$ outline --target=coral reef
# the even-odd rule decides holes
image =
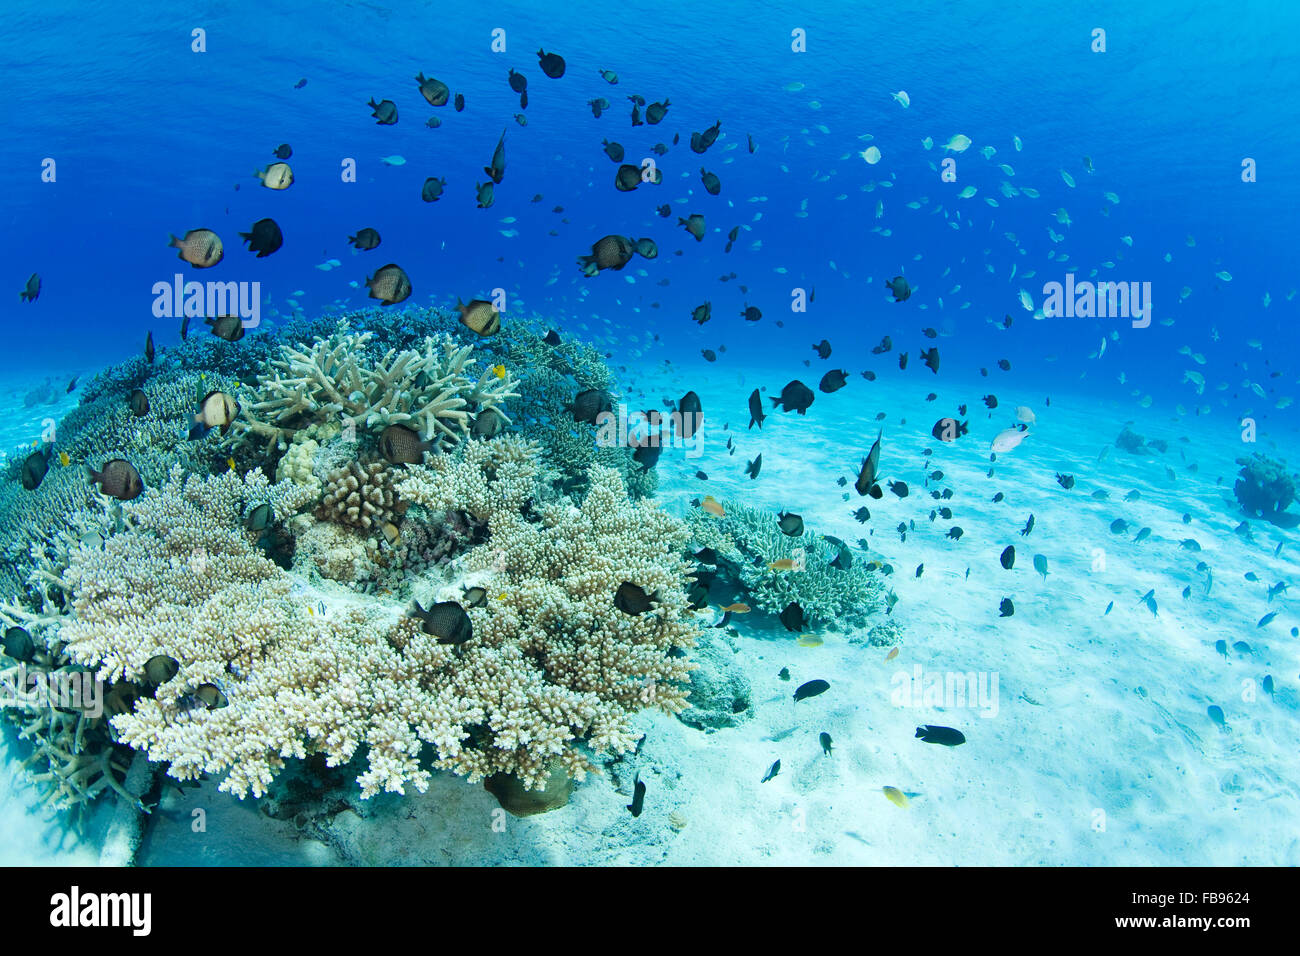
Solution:
[[[288,481],[309,487],[317,497],[323,492],[323,481],[315,476],[315,460],[320,448],[319,442],[312,438],[306,437],[305,432],[296,434],[294,441],[278,462],[275,475],[277,481]]]
[[[45,479],[37,489],[30,491],[23,488],[16,477],[6,476],[0,480],[0,596],[11,598],[25,594],[33,565],[30,553],[34,542],[39,542],[49,528],[63,526],[91,502],[95,495],[84,470],[79,468],[64,468],[55,466],[51,468]]]
[[[226,455],[218,451],[216,436],[194,441],[187,439],[197,403],[210,390],[232,388],[235,382],[220,375],[183,370],[175,367],[155,368],[135,358],[125,365],[135,368],[137,362],[148,374],[126,376],[120,381],[131,384],[127,391],[113,390],[104,383],[119,380],[109,376],[43,437],[52,438],[50,470],[41,485],[30,492],[20,486],[16,472],[22,459],[15,459],[0,483],[0,537],[7,560],[0,571],[0,593],[11,596],[23,590],[30,567],[25,557],[29,543],[40,539],[48,529],[62,525],[75,512],[87,506],[96,493],[87,479],[87,467],[120,457],[133,463],[147,486],[163,480],[171,466],[178,463],[191,470],[208,471],[223,467]],[[134,416],[128,402],[129,390],[139,386],[148,398],[149,410],[143,417]],[[65,454],[69,465],[59,464]]]
[[[127,683],[110,687],[96,708],[84,700],[71,707],[65,699],[54,706],[35,691],[38,687],[57,694],[59,688],[75,688],[83,681],[85,671],[60,651],[40,652],[36,660],[19,664],[0,657],[0,684],[19,738],[30,745],[30,752],[21,763],[38,791],[41,804],[49,808],[82,812],[93,799],[106,791],[115,792],[138,808],[141,801],[124,786],[132,755],[129,749],[115,743],[109,728],[110,717],[129,708],[135,689]],[[0,616],[13,626],[14,617],[0,611]]]
[[[294,544],[294,567],[307,574],[313,571],[321,578],[341,583],[363,593],[376,589],[383,569],[376,563],[379,547],[379,539],[362,534],[354,527],[348,527],[333,522],[315,521],[306,515],[291,521],[290,529]]]
[[[523,324],[514,324],[492,346],[508,368],[527,369],[520,385],[518,407],[526,409],[516,433],[538,442],[549,483],[566,491],[583,489],[589,467],[594,464],[617,469],[632,498],[652,497],[658,485],[655,469],[644,467],[633,459],[634,448],[601,446],[597,443],[595,426],[574,421],[569,407],[578,393],[588,389],[613,390],[613,377],[598,351],[584,343],[562,338],[559,345],[549,345],[542,334]]]
[[[97,495],[97,506],[69,513],[59,529],[30,547],[27,563],[31,582],[22,597],[0,602],[0,623],[5,631],[20,627],[31,640],[30,653],[16,659],[0,654],[0,687],[7,703],[4,711],[30,749],[23,763],[46,808],[71,811],[71,823],[79,825],[91,800],[110,790],[139,808],[141,802],[124,786],[132,752],[117,742],[109,718],[129,710],[139,690],[130,681],[91,686],[88,671],[66,651],[59,628],[65,607],[61,576],[75,552],[96,550],[121,516]]]
[[[487,524],[488,540],[459,559],[466,573],[488,576],[489,606],[474,619],[475,650],[466,650],[465,663],[475,669],[488,663],[474,658],[479,639],[516,667],[522,667],[523,687],[538,699],[523,713],[503,713],[489,706],[487,724],[492,744],[463,752],[454,766],[474,778],[512,772],[530,787],[546,779],[549,757],[556,756],[568,774],[581,778],[591,765],[577,749],[565,749],[566,742],[580,738],[594,751],[624,752],[636,742],[627,719],[644,706],[675,713],[684,708],[690,666],[683,651],[694,644],[696,633],[684,587],[688,565],[677,556],[687,537],[682,524],[646,502],[629,502],[617,471],[593,465],[586,496],[579,506],[565,499],[539,503],[537,444],[511,437],[467,444],[458,456],[441,457],[396,479],[400,497],[428,510],[459,510]],[[643,614],[620,610],[614,596],[626,582],[652,597]]]
[[[335,767],[364,751],[368,768],[357,778],[364,796],[427,785],[431,769],[447,769],[475,780],[505,774],[534,789],[558,771],[578,781],[594,767],[589,754],[627,751],[638,738],[628,720],[644,706],[675,713],[684,707],[690,666],[683,653],[696,634],[686,603],[683,526],[653,506],[629,502],[616,472],[596,467],[580,508],[566,500],[537,504],[535,445],[507,438],[473,443],[399,477],[397,491],[431,514],[463,511],[488,528],[489,539],[450,563],[490,581],[491,601],[470,607],[473,639],[457,647],[441,644],[396,602],[315,588],[298,569],[288,573],[263,554],[245,523],[259,503],[270,504],[274,525],[292,524],[313,499],[309,490],[288,481],[271,485],[261,473],[185,476],[180,469],[105,520],[101,546],[69,545],[46,559],[41,575],[49,602],[26,617],[56,628],[69,660],[117,686],[129,682],[151,689],[110,722],[120,741],[163,762],[178,781],[219,774],[223,791],[260,796],[287,760],[319,752]],[[653,596],[651,608],[635,615],[619,608],[614,593],[629,580]],[[174,677],[149,686],[144,665],[158,654],[178,663]],[[220,689],[220,698],[195,693],[205,683]]]
[[[83,808],[100,793],[113,792],[138,809],[141,789],[126,782],[133,755],[146,755],[181,782],[215,774],[230,793],[260,795],[290,759],[305,758],[357,773],[362,796],[426,784],[433,769],[489,780],[503,795],[545,787],[543,805],[595,768],[599,755],[625,753],[637,740],[629,719],[645,706],[676,714],[686,703],[695,628],[685,594],[688,566],[678,556],[687,534],[678,521],[630,498],[653,493],[655,474],[633,461],[631,448],[597,448],[594,427],[574,422],[566,407],[582,388],[613,388],[610,372],[597,350],[569,339],[553,345],[520,321],[471,346],[452,315],[414,308],[396,320],[369,310],[338,317],[296,318],[231,343],[200,332],[160,351],[153,364],[138,355],[86,381],[79,404],[57,427],[49,474],[33,492],[20,488],[15,461],[0,480],[0,621],[29,629],[40,651],[24,668],[51,677],[92,673],[105,683],[108,706],[101,716],[64,709],[10,709],[9,717],[31,749],[27,764],[49,806]],[[409,600],[461,595],[471,583],[491,591],[489,601],[469,607],[474,639],[458,647],[439,644],[410,612]],[[372,460],[379,431],[400,422],[439,450],[460,450],[405,470]],[[126,504],[101,496],[86,478],[85,465],[114,457],[130,460],[144,477],[146,494]],[[228,438],[191,433],[197,401],[215,389],[236,395],[243,407]],[[649,602],[638,614],[620,608],[614,594],[635,582]],[[159,654],[176,661],[176,675],[155,686],[144,669]],[[149,409],[137,417],[129,397],[138,388]]]
[[[1300,477],[1288,471],[1285,462],[1256,453],[1248,458],[1244,457],[1236,459],[1236,463],[1241,466],[1234,488],[1234,493],[1243,510],[1252,515],[1259,515],[1269,519],[1276,518],[1295,500],[1297,481]]]
[[[846,568],[832,566],[841,549],[810,530],[795,538],[780,532],[777,514],[730,501],[723,502],[724,516],[716,517],[699,508],[691,509],[687,521],[697,546],[712,547],[719,556],[719,573],[747,595],[744,600],[769,613],[778,614],[789,604],[797,601],[814,627],[864,628],[886,603],[885,587],[874,569],[859,561]],[[898,638],[896,628],[872,629],[871,643],[892,642]],[[768,565],[783,559],[793,559],[800,565],[790,570],[770,570]]]
[[[235,445],[257,437],[286,449],[296,430],[329,422],[377,433],[390,424],[406,424],[427,440],[451,446],[467,435],[474,416],[491,408],[509,420],[501,406],[517,394],[510,370],[485,369],[475,380],[470,377],[473,347],[456,345],[450,337],[424,339],[422,349],[390,350],[380,356],[372,345],[373,332],[350,332],[347,323],[341,321],[331,336],[318,336],[309,347],[283,346],[281,356],[239,396],[244,409],[232,433]]]
[[[1150,454],[1151,452],[1168,453],[1168,443],[1162,439],[1148,439],[1133,430],[1127,423],[1115,440],[1116,447],[1131,454],[1140,455]]]

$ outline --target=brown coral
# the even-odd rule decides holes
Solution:
[[[355,460],[348,465],[331,471],[327,476],[325,494],[315,512],[317,519],[356,527],[369,531],[391,520],[396,503],[389,468],[385,463],[376,461],[365,464]]]

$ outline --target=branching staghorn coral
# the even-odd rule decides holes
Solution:
[[[58,695],[83,686],[86,676],[62,651],[41,648],[33,660],[20,664],[0,656],[0,693],[5,697],[5,713],[16,727],[18,738],[30,745],[30,753],[21,761],[30,782],[37,788],[42,806],[57,810],[74,810],[74,823],[87,804],[108,789],[138,806],[140,801],[122,787],[130,762],[130,751],[115,742],[109,726],[109,718],[129,707],[136,691],[125,683],[109,688],[94,701],[77,691],[74,699],[64,699]],[[7,626],[15,626],[15,615],[0,612]]]
[[[457,649],[426,633],[404,605],[348,592],[314,591],[304,576],[282,570],[258,551],[243,524],[252,507],[267,500],[278,524],[311,502],[311,492],[287,482],[270,485],[260,473],[186,477],[176,469],[164,484],[121,506],[123,518],[98,548],[77,547],[57,578],[67,612],[56,620],[69,657],[109,680],[144,681],[145,663],[162,653],[178,662],[178,673],[111,721],[121,741],[159,761],[179,780],[222,774],[221,790],[260,796],[287,760],[318,753],[338,767],[363,750],[369,765],[358,779],[363,796],[427,786],[431,769],[446,769],[475,779],[511,773],[526,786],[541,786],[554,768],[580,780],[592,768],[591,751],[628,751],[638,739],[629,718],[647,705],[675,714],[685,705],[686,649],[696,638],[685,598],[684,528],[651,505],[629,503],[616,472],[594,468],[588,495],[580,508],[567,501],[530,507],[537,490],[534,446],[515,438],[465,443],[459,453],[407,471],[398,492],[428,513],[455,509],[487,523],[490,538],[457,560],[488,582],[489,602],[469,609],[474,637]],[[616,607],[613,594],[627,580],[653,594],[653,607],[635,616]],[[229,704],[210,710],[194,704],[194,690],[204,682],[219,685]]]
[[[238,444],[258,436],[285,448],[294,431],[312,424],[351,421],[357,428],[377,432],[391,424],[403,424],[418,431],[423,439],[452,445],[467,435],[474,415],[490,407],[505,415],[501,407],[506,400],[517,395],[514,379],[508,369],[501,378],[489,367],[472,379],[473,346],[458,346],[448,337],[425,339],[422,350],[389,350],[382,356],[371,355],[372,332],[351,333],[344,322],[327,338],[318,336],[310,347],[283,346],[281,358],[272,362],[270,370],[239,396],[244,408],[232,431]]]
[[[109,528],[114,520],[102,498],[95,496],[101,504],[98,509],[73,513],[68,523],[49,539],[31,547],[32,585],[23,601],[0,602],[0,632],[12,627],[24,628],[33,641],[34,653],[21,663],[0,654],[0,695],[5,699],[4,714],[31,749],[22,764],[46,808],[71,811],[70,823],[80,824],[91,801],[109,789],[138,807],[140,801],[122,787],[131,759],[130,751],[117,743],[108,719],[129,708],[138,690],[129,681],[88,690],[89,674],[71,659],[57,637],[64,599],[61,576],[71,550],[96,547],[100,532]]]
[[[67,522],[96,496],[82,468],[61,468],[55,465],[37,489],[30,491],[23,488],[17,479],[0,478],[0,576],[0,596],[11,598],[25,591],[32,566],[30,554],[33,541],[39,541],[48,528],[57,527]]]

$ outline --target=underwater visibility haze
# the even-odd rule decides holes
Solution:
[[[1300,863],[1300,621],[1290,589],[1300,567],[1295,155],[1300,6],[1278,3],[817,3],[495,4],[490,10],[403,2],[9,5],[0,51],[6,106],[2,302],[7,360],[0,368],[0,864],[1290,866]]]

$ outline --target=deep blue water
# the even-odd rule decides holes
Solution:
[[[556,323],[608,319],[618,327],[661,335],[660,356],[687,363],[722,342],[734,367],[810,356],[809,344],[828,336],[845,368],[896,371],[892,355],[877,360],[866,350],[888,332],[916,359],[922,326],[941,329],[946,375],[965,376],[1007,357],[1022,381],[1059,386],[1084,374],[1107,395],[1136,387],[1170,403],[1189,400],[1179,345],[1208,355],[1207,380],[1294,382],[1293,217],[1300,187],[1288,172],[1300,135],[1284,107],[1300,99],[1295,37],[1300,8],[1280,3],[1188,4],[911,3],[885,11],[854,4],[658,4],[644,14],[613,16],[596,5],[508,4],[477,14],[422,3],[196,4],[192,9],[152,2],[126,9],[70,3],[16,4],[0,44],[8,145],[0,159],[6,202],[4,311],[10,369],[86,370],[137,351],[150,327],[160,347],[176,340],[176,323],[151,317],[151,285],[184,271],[186,278],[257,281],[280,309],[293,292],[308,311],[366,292],[348,287],[391,260],[409,271],[417,302],[448,304],[501,286]],[[1153,282],[1155,324],[1141,331],[1111,320],[1032,320],[1015,296],[1070,270],[1044,258],[1055,248],[1082,274],[1112,260],[1102,277]],[[660,258],[586,279],[573,262],[598,236],[614,232],[658,241]],[[601,139],[620,141],[635,160],[677,132],[683,141],[659,160],[666,182],[620,195]],[[226,260],[211,270],[189,270],[166,245],[168,235],[203,226],[223,236]],[[474,209],[473,192],[502,128],[507,130],[507,172],[491,210]],[[235,235],[266,215],[281,224],[286,244],[272,257],[256,260]],[[281,141],[293,145],[294,187],[273,193],[252,177]],[[466,96],[465,112],[427,106],[412,79],[421,70]],[[672,101],[662,125],[630,127],[628,94]],[[931,166],[956,132],[974,141],[958,159],[958,183],[942,183]],[[528,127],[515,124],[518,102],[504,78],[511,67],[529,76]],[[703,158],[685,148],[689,134],[721,119],[723,136]],[[380,250],[354,255],[345,238],[367,224],[384,236]],[[916,288],[909,303],[892,304],[880,282],[903,271]],[[375,125],[365,101],[391,97],[401,112],[397,126]],[[542,76],[534,51],[543,46],[567,57],[566,77]],[[704,212],[710,232],[699,244],[675,223],[688,212]],[[38,304],[19,304],[16,293],[33,270],[45,281]],[[430,205],[418,198],[426,176],[446,177],[446,195]],[[789,312],[792,286],[816,288],[809,314]],[[715,319],[702,330],[689,321],[689,309],[709,299]],[[722,177],[722,194],[706,196],[698,179],[701,165]],[[1039,189],[1040,199],[1002,197],[1000,181]],[[1102,364],[1087,359],[1110,328],[1120,329]],[[875,167],[861,160],[865,133],[884,155]],[[763,309],[765,321],[749,325],[737,315],[747,302]],[[340,182],[342,158],[358,160],[358,183]],[[1107,30],[1107,53],[1089,51],[1092,28]],[[807,30],[807,53],[790,52],[791,29]],[[57,183],[40,181],[42,158],[57,160]],[[1258,182],[1241,183],[1240,162],[1257,160]],[[191,52],[191,29],[206,29],[207,53]],[[601,95],[613,106],[597,120],[585,103]],[[491,52],[491,30],[505,29],[507,52]],[[1010,313],[1016,325],[1007,333],[985,322]],[[750,226],[724,255],[725,231]],[[653,210],[686,195],[667,220]],[[611,87],[597,70],[615,69],[622,81]],[[312,267],[333,257],[343,266],[327,273]],[[1008,280],[1013,262],[1035,280]],[[963,217],[955,231],[936,206]],[[889,94],[900,89],[911,95],[905,110]],[[399,168],[378,161],[397,153],[408,161]],[[1062,206],[1074,223],[1064,227],[1052,215]]]

